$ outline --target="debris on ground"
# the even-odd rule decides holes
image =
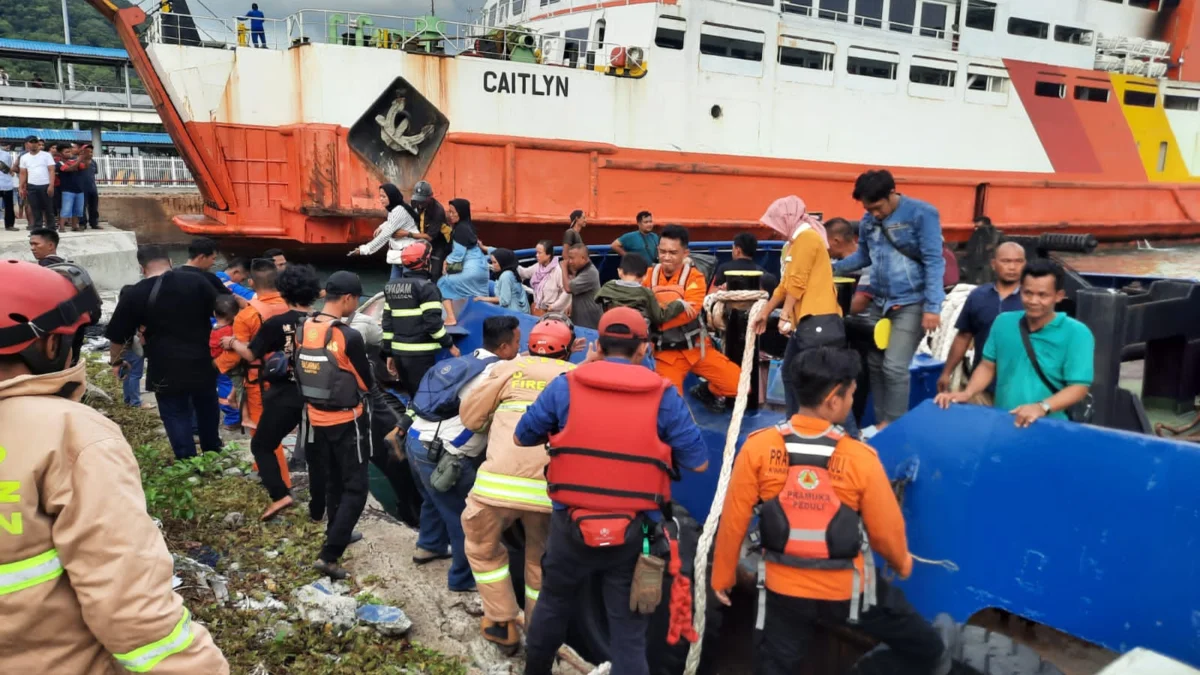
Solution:
[[[335,593],[320,582],[316,582],[297,589],[292,596],[300,616],[303,620],[320,625],[328,624],[339,630],[347,630],[357,623],[357,602],[351,597]]]
[[[369,604],[358,607],[356,614],[358,621],[375,628],[380,634],[391,637],[399,637],[404,635],[412,628],[412,621],[398,608],[385,605]]]

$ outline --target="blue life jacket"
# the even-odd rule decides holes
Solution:
[[[459,414],[460,401],[459,394],[464,385],[482,373],[488,365],[499,360],[496,356],[479,358],[471,354],[444,360],[436,364],[423,376],[410,406],[416,414],[423,419],[434,422],[438,422],[453,418]]]

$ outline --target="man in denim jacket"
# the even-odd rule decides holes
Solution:
[[[897,193],[893,176],[886,169],[863,172],[856,181],[853,197],[862,203],[866,211],[859,225],[859,246],[858,251],[833,265],[834,275],[842,275],[871,265],[870,283],[874,297],[867,313],[874,319],[888,318],[892,324],[887,349],[868,354],[869,373],[878,429],[882,429],[908,410],[911,360],[922,337],[939,326],[941,306],[944,299],[943,278],[945,267],[942,232],[938,212],[932,205]]]

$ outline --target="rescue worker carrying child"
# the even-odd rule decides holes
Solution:
[[[550,526],[551,505],[544,472],[549,459],[548,455],[513,444],[513,432],[526,408],[534,402],[551,381],[576,367],[568,361],[575,342],[573,324],[562,314],[545,314],[528,334],[528,353],[510,361],[501,361],[461,403],[460,414],[464,427],[478,433],[488,432],[486,456],[478,471],[461,518],[465,539],[465,549],[483,604],[482,634],[485,639],[512,653],[520,646],[516,623],[519,610],[510,575],[508,552],[500,536],[515,522],[521,521],[524,533],[525,624],[530,620],[541,589],[541,562]]]
[[[230,667],[205,628],[193,622],[180,596],[171,590],[172,560],[161,534],[147,513],[139,468],[119,426],[79,401],[86,388],[85,364],[76,360],[84,328],[100,318],[100,300],[85,271],[69,263],[44,267],[22,261],[0,261],[0,395],[0,541],[0,669],[7,673],[86,673],[151,672],[168,675],[200,673],[226,675]]]
[[[648,675],[646,635],[648,616],[631,608],[643,606],[640,593],[661,594],[661,558],[657,577],[646,573],[650,533],[670,504],[670,481],[678,476],[676,466],[702,473],[708,467],[706,446],[685,402],[670,382],[641,365],[648,347],[649,329],[642,315],[627,306],[608,310],[600,319],[598,349],[594,345],[585,364],[550,382],[519,420],[513,441],[538,457],[548,436],[550,458],[546,475],[553,510],[542,568],[542,590],[527,633],[526,675],[549,675],[575,609],[581,584],[594,575],[602,577],[605,608],[609,617],[611,672],[623,675]]]
[[[368,489],[368,466],[371,432],[363,403],[373,381],[363,336],[343,322],[356,311],[363,290],[358,276],[345,270],[333,273],[326,282],[323,310],[299,325],[294,373],[301,392],[306,402],[308,423],[306,451],[311,473],[327,475],[326,500],[328,522],[325,543],[312,567],[332,578],[344,579],[349,573],[337,563],[352,540],[353,529],[366,505]]]
[[[821,346],[803,352],[789,364],[800,410],[788,422],[750,434],[736,458],[714,549],[712,584],[718,600],[728,606],[740,552],[756,505],[763,503],[759,526],[765,555],[758,572],[759,596],[756,630],[761,631],[755,666],[756,675],[789,675],[801,671],[816,620],[847,622],[885,644],[897,655],[897,675],[947,675],[952,665],[949,645],[957,630],[952,618],[941,614],[933,627],[907,603],[902,591],[875,575],[872,546],[904,580],[912,573],[913,559],[907,548],[903,517],[887,476],[873,448],[846,435],[836,422],[844,420],[852,405],[860,361],[855,351]]]

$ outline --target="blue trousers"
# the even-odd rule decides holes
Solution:
[[[221,403],[219,406],[223,416],[223,424],[232,427],[241,425],[241,415],[238,407]],[[217,389],[218,399],[227,399],[231,396],[234,386],[233,380],[227,375],[223,374],[218,374],[217,379]]]
[[[461,459],[462,473],[457,484],[449,492],[440,492],[432,488],[430,479],[436,466],[429,458],[426,446],[417,439],[414,431],[410,431],[406,441],[406,451],[422,501],[417,547],[427,551],[443,553],[449,545],[452,559],[448,575],[448,585],[451,591],[467,591],[475,589],[475,581],[465,553],[465,536],[460,518],[466,506],[466,498],[474,483],[478,461],[467,458]]]
[[[144,374],[144,357],[137,354],[131,348],[124,353],[122,358],[131,365],[127,378],[122,382],[123,398],[126,405],[140,407],[142,403],[140,392],[142,379]]]

